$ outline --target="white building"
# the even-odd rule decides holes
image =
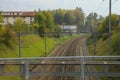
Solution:
[[[62,30],[62,31],[67,32],[72,31],[73,32],[77,32],[77,26],[75,25],[62,25],[64,26],[60,26]]]
[[[22,17],[25,23],[28,24],[32,23],[34,21],[34,17],[36,13],[35,11],[27,11],[29,12],[25,11],[27,12],[2,12],[2,16],[4,17],[4,24],[11,23],[9,24],[14,24],[14,21],[17,19],[15,18]]]

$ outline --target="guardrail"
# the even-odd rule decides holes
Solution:
[[[50,76],[81,76],[81,79],[84,80],[85,80],[85,76],[101,76],[116,77],[120,77],[120,71],[115,72],[113,71],[109,71],[109,68],[112,67],[112,68],[118,66],[116,67],[120,67],[120,56],[71,56],[67,57],[65,56],[63,57],[46,57],[30,58],[0,58],[0,75],[5,76],[25,76],[25,80],[29,80],[29,77],[32,76]],[[60,68],[60,70],[58,71],[49,70],[45,70],[45,67],[48,67],[50,65],[55,66]],[[5,71],[5,68],[8,66],[16,67],[19,69],[16,71]],[[76,67],[76,66],[81,68],[80,70],[76,71],[73,70],[71,71],[66,70],[66,68],[67,66],[72,67]],[[88,71],[86,71],[87,67],[95,68],[100,67],[101,67],[102,70],[97,70],[95,71],[91,69]],[[40,68],[39,72],[38,70],[37,72],[37,68]]]

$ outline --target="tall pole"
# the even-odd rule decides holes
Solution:
[[[112,29],[111,22],[111,0],[109,0],[109,32],[110,34]]]
[[[96,25],[95,20],[96,22],[95,16],[95,12],[94,14],[94,56],[96,53]]]
[[[112,0],[109,0],[109,55],[111,55],[112,50],[111,45],[112,47],[111,42],[111,35],[112,31],[111,18],[111,7],[112,5],[111,4]]]
[[[21,32],[19,30],[18,36],[19,40],[18,38],[19,42],[18,41],[19,48],[19,58],[21,58],[22,57],[21,52]]]
[[[46,52],[47,54],[46,49],[46,29],[45,31],[45,37],[44,35],[45,39],[45,55],[46,57]]]

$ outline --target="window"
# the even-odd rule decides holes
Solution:
[[[32,17],[30,17],[30,21],[32,21]]]
[[[17,13],[14,13],[14,15],[17,15]]]
[[[24,15],[23,19],[27,18],[25,17]]]
[[[7,15],[7,13],[4,13],[4,15]]]
[[[6,14],[9,15],[10,15],[10,13]]]
[[[13,13],[10,14],[13,15]]]
[[[29,22],[32,23],[32,21]]]
[[[13,17],[13,19],[16,19],[16,17]]]
[[[21,11],[19,14],[20,15],[22,15]]]

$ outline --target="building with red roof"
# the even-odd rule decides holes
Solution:
[[[34,21],[34,17],[36,13],[36,11],[23,11],[25,12],[19,11],[21,12],[2,12],[2,16],[4,17],[4,24],[11,23],[9,24],[14,24],[14,21],[17,19],[15,18],[22,17],[24,21],[26,24],[30,24]]]

